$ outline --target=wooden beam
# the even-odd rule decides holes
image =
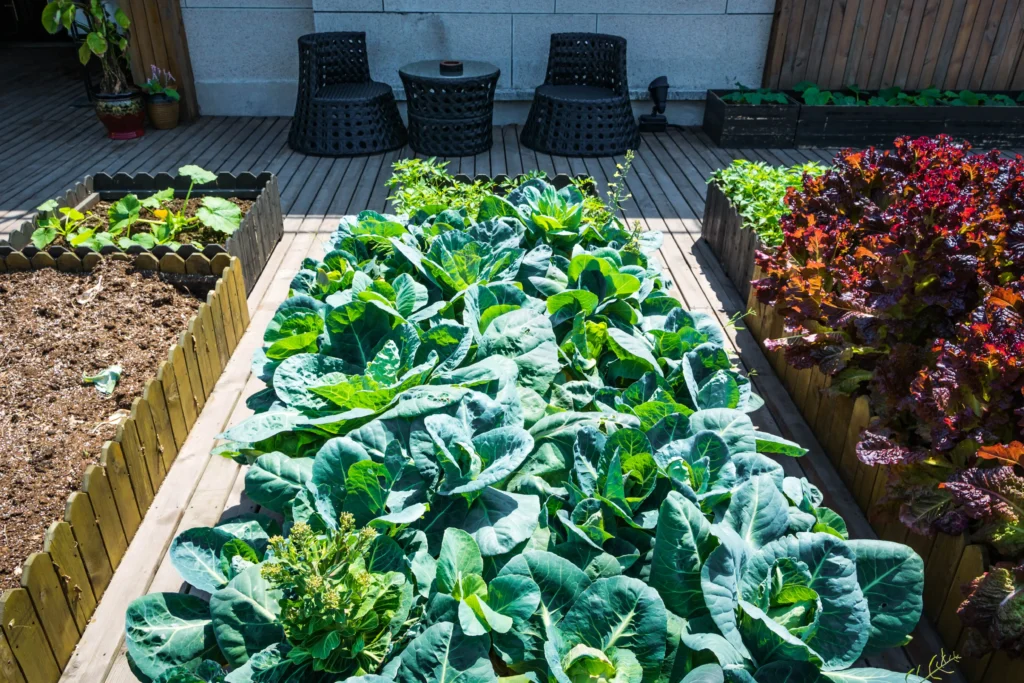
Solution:
[[[177,88],[181,96],[181,121],[191,122],[200,116],[188,46],[179,0],[119,0],[120,7],[128,16],[131,22],[131,35],[130,48],[133,76],[139,84],[147,80],[151,65],[155,65],[172,73],[177,83]]]

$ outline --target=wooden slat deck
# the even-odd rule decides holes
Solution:
[[[110,142],[86,109],[71,117],[60,96],[0,75],[0,117],[9,116],[0,132],[0,233],[17,225],[32,208],[89,173],[175,171],[180,164],[197,163],[213,171],[272,171],[279,176],[286,232],[248,302],[252,321],[167,477],[61,680],[87,683],[133,681],[123,650],[124,611],[131,600],[150,591],[178,591],[184,587],[165,556],[170,541],[181,529],[214,524],[221,518],[254,508],[244,497],[244,470],[233,462],[209,456],[215,434],[250,415],[243,400],[262,386],[250,373],[249,358],[261,342],[263,330],[287,292],[289,282],[306,255],[318,255],[340,216],[366,209],[386,211],[388,192],[384,185],[393,162],[415,154],[409,149],[369,157],[342,159],[308,157],[287,147],[288,119],[204,117],[194,124],[171,131],[149,131],[140,141]],[[700,236],[707,175],[739,158],[782,164],[829,160],[834,150],[732,150],[715,148],[699,129],[675,129],[663,134],[645,134],[626,184],[632,198],[624,208],[624,218],[665,234],[661,257],[676,285],[675,292],[687,308],[712,313],[727,330],[731,349],[767,404],[753,416],[759,427],[795,440],[811,450],[804,458],[783,460],[787,473],[808,478],[826,493],[826,503],[844,515],[854,537],[875,538],[874,533],[750,333],[729,321],[747,308]],[[462,173],[495,175],[539,168],[549,173],[590,174],[605,188],[621,159],[579,159],[539,154],[520,145],[518,126],[495,127],[493,148],[476,156],[450,159],[451,170]],[[905,672],[918,663],[924,667],[941,648],[935,630],[923,624],[911,646],[873,657],[866,663]]]

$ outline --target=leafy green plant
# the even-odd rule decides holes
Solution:
[[[128,49],[130,20],[121,9],[115,8],[112,13],[104,0],[52,0],[45,5],[42,14],[42,24],[49,33],[54,34],[63,29],[69,31],[78,23],[86,36],[79,50],[79,59],[84,66],[94,56],[98,59],[102,69],[101,91],[105,93],[117,94],[128,90],[131,86]]]
[[[387,187],[392,188],[392,194],[389,199],[398,213],[412,213],[411,208],[422,209],[430,207],[462,207],[472,214],[478,210],[481,202],[495,190],[494,182],[477,180],[470,183],[458,183],[446,170],[449,162],[432,159],[406,159],[393,164],[393,173],[386,183]]]
[[[34,246],[41,250],[53,243],[58,237],[64,238],[71,246],[78,246],[90,238],[93,232],[86,226],[92,215],[91,213],[84,214],[73,207],[58,207],[56,200],[49,200],[37,207],[36,227],[31,236],[31,240]],[[60,215],[55,215],[54,210]]]
[[[813,162],[791,167],[772,167],[763,162],[753,162],[745,160],[735,160],[729,167],[713,172],[707,181],[718,186],[744,219],[744,224],[754,230],[766,246],[775,247],[782,243],[783,237],[779,222],[781,218],[789,213],[785,200],[789,189],[802,187],[804,176],[819,177],[827,170],[823,165]]]
[[[725,94],[721,98],[724,102],[749,105],[774,104],[787,104],[791,101],[785,94],[768,88],[751,89],[739,83],[736,83],[737,91]]]
[[[342,512],[337,527],[319,536],[303,523],[294,525],[287,540],[277,535],[269,540],[274,560],[262,565],[262,576],[282,592],[280,620],[291,648],[287,660],[296,667],[345,675],[378,669],[405,633],[412,600],[412,591],[402,571],[386,571],[387,560],[382,557],[378,533],[369,527],[354,531],[354,516]]]
[[[881,683],[922,683],[917,675],[851,667],[861,656],[905,643],[920,616],[923,564],[911,549],[894,543],[849,540],[845,524],[808,481],[787,476],[777,459],[804,455],[801,446],[755,428],[749,414],[763,404],[726,352],[727,337],[711,315],[684,311],[652,254],[657,241],[623,232],[587,233],[579,190],[559,191],[535,177],[507,195],[484,197],[475,215],[461,207],[408,206],[408,215],[363,214],[343,220],[323,261],[306,260],[268,326],[252,367],[267,387],[247,400],[254,415],[226,431],[220,453],[246,463],[245,488],[249,500],[284,519],[284,537],[257,542],[265,528],[186,530],[172,546],[172,561],[190,584],[212,594],[208,608],[180,596],[147,596],[132,604],[128,617],[129,653],[137,671],[152,680],[201,675],[239,682],[466,683],[630,683],[716,680],[800,680],[842,683],[862,676]],[[245,609],[233,591],[258,597],[262,610]],[[229,613],[246,614],[243,632],[221,622]],[[237,585],[257,572],[264,584],[247,592]],[[170,626],[193,637],[157,640]]]

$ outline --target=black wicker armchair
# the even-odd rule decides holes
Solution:
[[[522,133],[521,142],[529,148],[547,153],[570,156],[610,156],[620,154],[637,146],[640,138],[630,103],[626,67],[626,39],[616,36],[591,33],[552,33],[545,83],[537,88],[529,116]]]
[[[289,136],[289,145],[297,151],[307,154],[325,156],[357,156],[379,153],[399,148],[406,143],[407,133],[400,116],[392,89],[389,85],[371,80],[364,32],[325,32],[305,35],[298,40],[300,67],[298,94]]]

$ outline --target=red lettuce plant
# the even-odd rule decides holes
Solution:
[[[989,543],[999,558],[1018,559],[1024,552],[1024,313],[1024,158],[1006,159],[995,153],[971,155],[969,145],[943,137],[896,140],[893,150],[842,151],[825,176],[804,178],[803,187],[790,189],[786,201],[792,212],[780,221],[785,241],[775,252],[756,255],[765,277],[753,283],[759,299],[785,315],[786,337],[765,342],[769,348],[782,349],[788,362],[798,368],[818,367],[831,376],[833,391],[869,395],[874,418],[857,443],[857,455],[866,464],[890,466],[889,488],[881,504],[919,534],[971,532],[976,540]],[[1024,639],[1024,623],[1019,630],[996,628],[1002,635],[985,639],[980,630],[975,641],[1006,648],[1005,633]],[[963,614],[980,613],[978,588],[966,600]],[[1024,652],[1020,639],[1010,651]]]

